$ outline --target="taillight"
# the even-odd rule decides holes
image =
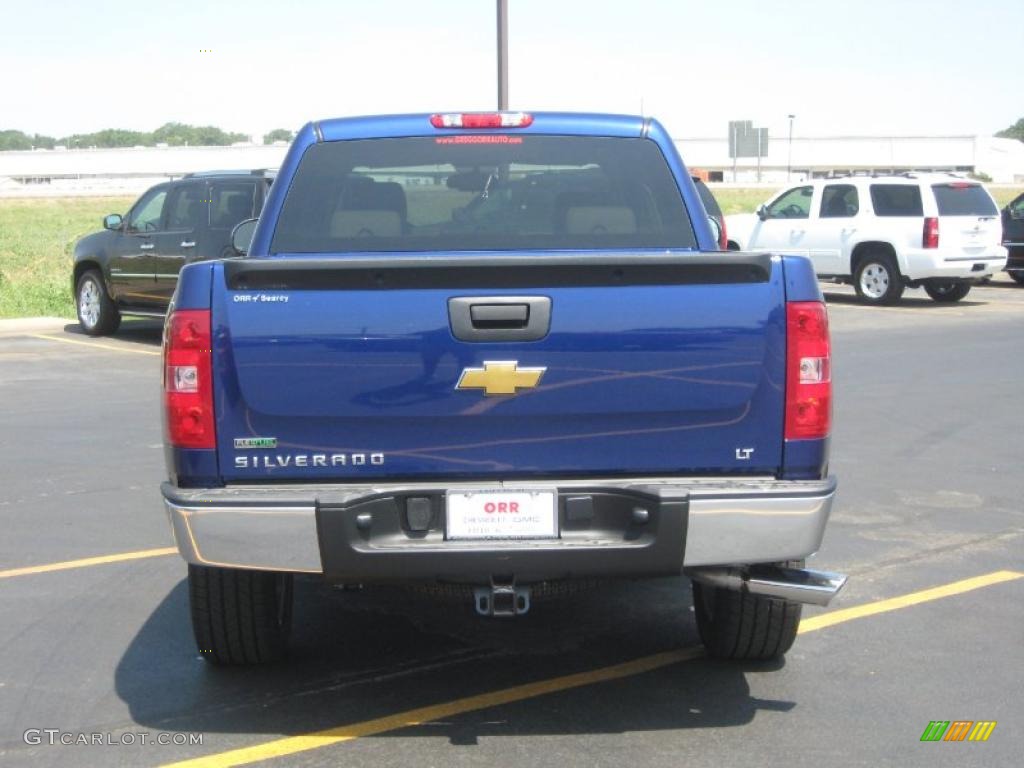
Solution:
[[[720,250],[724,251],[728,250],[728,240],[726,224],[724,216],[719,220],[720,226],[720,231],[719,244]]]
[[[923,234],[923,241],[922,239],[923,248],[927,248],[931,249],[938,248],[939,244],[939,220],[935,217],[927,217],[924,219]]]
[[[786,405],[784,435],[787,440],[823,438],[829,436],[831,423],[831,376],[830,343],[827,312],[822,302],[792,302],[786,305],[787,317]]]
[[[209,310],[177,310],[167,320],[164,341],[164,380],[163,385],[168,441],[176,447],[215,449],[214,414],[211,371],[212,343],[211,316]]]
[[[457,113],[435,114],[430,117],[430,124],[436,128],[459,128],[468,129],[491,128],[508,128],[527,127],[532,124],[534,118],[531,114],[519,112],[499,112],[497,113]]]

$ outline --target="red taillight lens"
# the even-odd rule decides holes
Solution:
[[[784,434],[786,440],[823,438],[829,436],[831,423],[831,372],[830,345],[827,312],[822,302],[792,302],[787,304],[787,334],[786,401]]]
[[[214,415],[211,372],[212,342],[210,310],[180,310],[173,313],[167,321],[164,339],[164,376],[163,385],[168,441],[177,447],[215,449]]]
[[[931,249],[938,248],[939,244],[939,222],[937,217],[927,217],[924,219],[923,234],[923,247]]]
[[[724,216],[720,220],[720,231],[719,244],[720,250],[724,251],[728,250],[728,240],[726,224]]]
[[[466,129],[527,127],[532,124],[534,118],[531,114],[519,112],[501,112],[499,113],[457,113],[435,114],[430,117],[431,125],[437,128],[462,128]]]

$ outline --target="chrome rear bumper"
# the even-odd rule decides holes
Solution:
[[[529,482],[529,486],[555,489],[561,497],[591,494],[650,502],[652,523],[642,528],[631,523],[595,530],[564,529],[561,539],[547,541],[451,542],[444,539],[443,529],[412,537],[390,518],[402,514],[395,501],[411,495],[441,494],[450,489],[501,488],[499,482],[275,486],[248,485],[211,489],[181,489],[164,482],[161,491],[181,556],[189,563],[229,567],[315,573],[371,580],[386,572],[420,578],[458,576],[461,565],[477,570],[493,557],[495,571],[518,562],[531,573],[553,578],[564,571],[571,575],[599,575],[606,566],[608,575],[657,575],[702,566],[771,563],[805,558],[819,549],[837,486],[834,478],[817,481],[779,481],[772,479],[639,478]],[[368,510],[379,517],[382,534],[376,537],[355,525],[357,515]],[[560,506],[560,526],[566,514]]]

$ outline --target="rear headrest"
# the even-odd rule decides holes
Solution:
[[[366,177],[352,176],[346,180],[341,198],[339,202],[339,208],[346,210],[388,210],[396,212],[402,221],[406,220],[407,210],[407,204],[405,194],[401,185],[396,182],[377,182]]]
[[[331,236],[338,238],[377,237],[394,237],[402,234],[402,223],[398,213],[390,210],[339,210],[334,213],[331,220]]]
[[[372,188],[372,199],[374,204],[368,207],[375,209],[389,210],[397,212],[403,222],[407,218],[407,203],[404,190],[398,182],[376,182]]]
[[[633,210],[626,206],[576,206],[567,208],[565,216],[565,231],[569,234],[630,234],[636,232],[636,219]]]

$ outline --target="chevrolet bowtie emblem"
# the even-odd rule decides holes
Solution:
[[[456,386],[458,390],[483,389],[486,395],[515,395],[518,389],[537,387],[547,367],[519,368],[517,361],[485,361],[482,368],[465,368],[462,373]]]

